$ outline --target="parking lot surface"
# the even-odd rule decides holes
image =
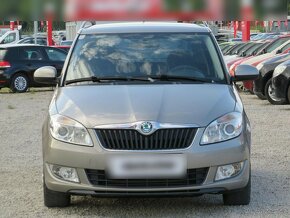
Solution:
[[[222,195],[205,195],[201,197],[185,198],[112,198],[73,197],[72,206],[64,209],[49,209],[43,206],[42,185],[42,164],[41,133],[42,123],[46,116],[48,105],[53,93],[52,91],[42,90],[19,94],[0,93],[0,217],[109,217],[234,217],[289,217],[290,211],[290,117],[290,105],[278,106],[271,105],[266,101],[262,101],[253,95],[241,93],[252,127],[252,200],[250,206],[222,206]]]

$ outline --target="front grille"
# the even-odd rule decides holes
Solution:
[[[136,130],[126,129],[96,129],[97,135],[103,147],[107,149],[120,150],[152,150],[181,149],[186,148],[190,146],[193,140],[196,133],[197,128],[178,128],[174,129],[160,129],[156,131],[150,135],[144,135],[140,133]]]
[[[208,168],[199,168],[197,169],[188,169],[187,174],[184,178],[178,179],[111,179],[107,178],[106,172],[103,170],[96,170],[86,169],[86,173],[89,181],[92,185],[99,186],[109,187],[122,188],[160,188],[183,187],[201,185],[204,181],[208,172]]]

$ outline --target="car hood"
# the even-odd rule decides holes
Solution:
[[[245,64],[252,65],[258,62],[260,62],[264,61],[264,60],[272,57],[276,55],[273,53],[267,53],[262,55],[251,57],[253,58],[248,59],[241,63],[241,64]]]
[[[283,62],[289,60],[290,56],[290,54],[280,54],[282,55],[278,55],[273,57],[269,59],[264,62],[264,65],[278,65]]]
[[[225,58],[224,59],[225,63],[228,63],[239,56],[235,55],[227,55],[223,57]]]
[[[78,121],[88,128],[92,128],[98,125],[131,123],[141,121],[153,121],[161,123],[184,124],[193,124],[203,128],[217,118],[227,113],[234,111],[236,102],[236,97],[231,86],[219,84],[169,84],[167,85],[154,84],[150,85],[98,85],[61,87],[57,91],[55,101],[55,105],[59,114],[69,117]]]

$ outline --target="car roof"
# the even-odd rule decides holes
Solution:
[[[126,23],[117,23],[103,24],[99,24],[86,28],[81,29],[78,34],[88,34],[111,33],[134,33],[167,32],[174,32],[178,33],[180,32],[203,33],[209,33],[210,29],[206,27],[202,27],[198,25],[194,24],[184,23],[162,22],[130,22]]]
[[[36,36],[37,39],[45,39],[48,37],[44,36]],[[27,37],[21,39],[33,39],[36,37],[29,36]]]
[[[6,44],[8,45],[3,44],[1,46],[0,44],[0,48],[6,48],[21,47],[47,47],[47,46],[32,44]]]
[[[23,47],[36,47],[51,48],[58,48],[56,47],[43,45],[33,44],[10,44],[4,45],[6,44],[2,45],[4,44],[0,45],[0,49],[16,48]]]

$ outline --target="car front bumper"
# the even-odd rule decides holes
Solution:
[[[250,170],[250,147],[247,134],[245,133],[234,139],[219,143],[204,146],[200,146],[199,142],[205,129],[202,128],[198,129],[194,140],[190,147],[183,149],[174,150],[144,151],[114,151],[104,149],[99,143],[96,137],[93,137],[94,147],[87,147],[69,144],[58,141],[51,137],[46,128],[43,129],[46,134],[43,138],[44,166],[44,180],[47,187],[51,190],[79,195],[116,196],[134,196],[187,195],[198,195],[206,193],[223,193],[228,191],[240,189],[246,186],[249,180]],[[196,185],[190,185],[171,187],[142,187],[132,188],[109,186],[99,186],[91,184],[86,173],[86,169],[106,170],[106,161],[110,155],[115,154],[121,155],[126,154],[134,155],[134,154],[151,156],[150,155],[161,154],[182,154],[187,158],[187,169],[208,168],[208,172],[202,184]],[[62,166],[71,167],[76,169],[80,182],[78,183],[64,181],[54,176],[49,168],[48,164],[52,164]],[[216,171],[219,166],[238,162],[244,162],[243,168],[239,174],[231,178],[219,181],[215,181]],[[90,134],[94,136],[94,130],[89,130]]]

